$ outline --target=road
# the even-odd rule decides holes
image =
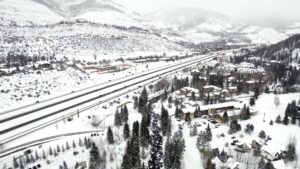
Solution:
[[[24,136],[37,130],[52,124],[69,116],[79,113],[103,103],[114,99],[144,85],[151,83],[156,79],[156,80],[165,75],[176,72],[178,70],[198,63],[205,60],[211,59],[213,55],[206,55],[204,56],[200,56],[191,60],[173,64],[137,75],[123,79],[114,81],[110,83],[100,85],[76,92],[69,95],[46,101],[40,104],[29,106],[12,111],[0,114],[0,135],[1,137],[0,144],[4,144]]]

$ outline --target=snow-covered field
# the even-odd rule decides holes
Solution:
[[[48,71],[34,71],[29,74],[17,74],[10,76],[5,76],[0,78],[0,90],[1,94],[0,97],[1,101],[0,106],[1,112],[7,109],[15,108],[15,106],[19,107],[23,105],[35,103],[37,101],[45,100],[54,97],[69,93],[94,85],[103,83],[137,74],[150,70],[168,65],[168,62],[160,61],[162,62],[137,63],[128,69],[119,72],[98,74],[97,72],[87,74],[75,69],[70,67],[63,71],[52,70]],[[41,74],[37,74],[37,72],[41,72]],[[137,55],[131,55],[135,57]]]

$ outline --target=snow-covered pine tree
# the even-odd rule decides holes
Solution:
[[[210,126],[208,123],[205,133],[206,137],[208,141],[208,142],[212,141],[212,133],[210,127]]]
[[[150,152],[150,158],[148,162],[148,168],[151,169],[159,169],[163,167],[163,165],[161,161],[162,159],[163,154],[162,149],[162,144],[163,140],[161,135],[160,134],[160,128],[158,124],[159,115],[157,114],[153,114],[152,117],[151,129],[152,133],[150,137],[150,143],[151,147]]]
[[[224,114],[223,115],[223,121],[224,123],[228,123],[228,119],[229,120],[227,111],[225,110]]]
[[[268,160],[268,162],[266,164],[264,169],[275,169],[274,165],[273,165],[272,161]]]
[[[165,109],[162,105],[161,114],[161,123],[162,135],[165,136],[168,134],[169,118],[169,114],[167,109]]]
[[[122,125],[122,121],[121,116],[118,110],[118,108],[115,113],[114,123],[116,127],[117,126],[118,127]]]
[[[128,120],[128,116],[129,114],[127,106],[125,104],[123,111],[122,122],[126,123]]]
[[[147,116],[149,116],[145,113],[143,113],[142,118],[140,130],[140,142],[142,147],[148,147],[150,138],[150,133],[148,127],[148,123]]]
[[[263,158],[261,158],[258,164],[258,168],[256,169],[265,169],[265,164],[266,166],[265,161]]]
[[[100,154],[98,148],[94,142],[92,142],[90,152],[89,168],[90,169],[98,169],[100,165]]]
[[[127,122],[124,126],[123,131],[123,136],[125,140],[129,138],[130,136],[130,131],[128,123]]]
[[[110,126],[109,125],[107,132],[107,140],[109,144],[114,144],[115,143],[114,138],[114,136]]]
[[[281,123],[281,117],[282,116],[278,115],[275,121],[277,123]]]
[[[19,168],[19,163],[18,163],[16,158],[14,156],[13,158],[13,167],[15,168]]]

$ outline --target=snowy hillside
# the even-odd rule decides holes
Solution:
[[[151,21],[155,23],[155,25],[161,28],[167,28],[168,30],[172,29],[174,33],[175,32],[180,32],[182,36],[182,39],[196,43],[207,42],[222,40],[226,40],[235,43],[245,43],[249,42],[255,44],[270,44],[278,42],[287,38],[287,35],[276,30],[272,28],[268,28],[249,25],[240,22],[219,13],[203,9],[188,7],[176,7],[163,10],[148,14],[144,17],[150,22]],[[174,37],[172,31],[167,31],[165,36]]]
[[[45,6],[35,2],[31,0],[1,0],[0,3],[0,25],[11,26],[9,25],[28,26],[36,24],[39,25],[43,25],[55,23],[60,21],[64,19],[64,18],[53,12]]]

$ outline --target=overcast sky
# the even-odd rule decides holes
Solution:
[[[237,19],[244,19],[246,18],[261,19],[257,17],[262,17],[287,19],[300,20],[300,0],[115,0],[115,2],[121,3],[121,4],[142,14],[151,12],[157,10],[161,9],[170,5],[175,6],[180,6],[197,7],[211,10],[216,11]]]

